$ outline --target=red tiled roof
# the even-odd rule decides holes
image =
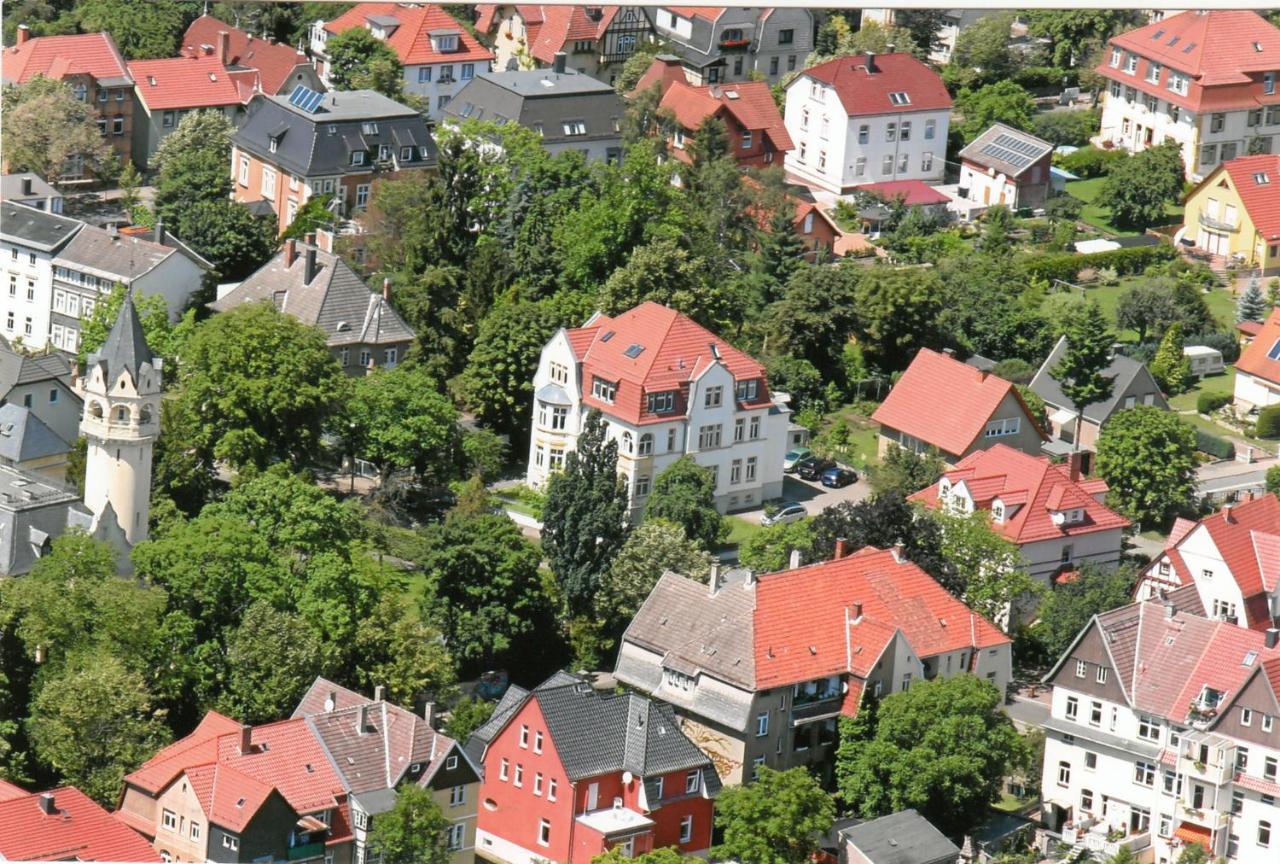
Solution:
[[[144,838],[121,822],[75,787],[62,787],[52,791],[57,814],[45,814],[40,805],[41,793],[32,793],[0,801],[0,858],[7,860],[57,860],[154,862],[161,859]]]
[[[797,81],[806,76],[834,87],[848,116],[950,109],[952,100],[938,74],[909,53],[897,52],[877,56],[874,61],[878,71],[869,75],[866,69],[867,57],[863,55],[834,59],[805,70]],[[892,92],[906,92],[909,104],[896,104],[889,99]]]
[[[1280,308],[1272,311],[1251,343],[1243,349],[1236,365],[1238,371],[1242,371],[1280,386],[1280,360],[1269,359],[1268,354],[1280,340]]]
[[[760,576],[753,613],[756,684],[760,690],[842,673],[858,674],[854,666],[870,667],[895,633],[900,631],[918,656],[927,657],[950,651],[1008,644],[1009,639],[985,619],[970,610],[912,562],[897,560],[893,551],[867,547],[841,559]],[[855,617],[856,604],[861,603],[861,618]]]
[[[15,798],[24,797],[30,794],[23,788],[2,779],[0,779],[0,802],[11,800]]]
[[[767,83],[754,81],[710,86],[694,86],[681,81],[671,81],[663,97],[659,107],[672,111],[678,123],[686,130],[696,131],[705,119],[722,111],[735,119],[743,128],[764,133],[772,142],[775,150],[784,151],[792,149],[793,145]]]
[[[253,87],[247,95],[236,79],[243,79],[246,74],[256,83],[256,73],[250,72],[238,74],[226,68],[216,56],[201,57],[182,57],[130,62],[129,70],[136,82],[136,90],[141,100],[151,111],[225,106],[246,103],[251,96]]]
[[[1262,327],[1262,322],[1252,321],[1238,321],[1235,326],[1237,330],[1244,335],[1251,337],[1255,337],[1260,331]]]
[[[1199,844],[1207,850],[1210,846],[1211,832],[1209,828],[1188,822],[1181,822],[1175,830],[1174,836],[1178,839],[1190,844]]]
[[[251,748],[249,754],[239,752],[240,734],[222,736],[218,740],[218,759],[254,780],[274,786],[297,812],[306,813],[333,807],[336,799],[344,794],[343,786],[320,745],[303,717],[254,727],[251,734]]]
[[[713,22],[718,20],[725,12],[727,7],[705,6],[666,6],[665,8],[674,14],[685,19],[700,18]]]
[[[673,83],[688,83],[682,64],[679,59],[673,55],[663,55],[668,58],[656,57],[638,80],[629,96],[645,91],[654,86],[659,86],[663,95]]]
[[[584,404],[634,423],[662,422],[667,416],[647,413],[646,393],[678,390],[687,395],[689,384],[701,376],[715,360],[713,349],[719,353],[719,363],[726,367],[736,381],[758,379],[757,400],[748,407],[761,407],[771,403],[763,365],[684,315],[657,303],[648,301],[612,318],[600,314],[578,331],[568,330],[569,339],[576,353],[586,340],[585,330],[592,331],[591,339],[581,354]],[[592,376],[618,383],[614,403],[603,403],[590,394]],[[636,357],[629,357],[625,354],[634,344],[644,348]]]
[[[255,69],[259,74],[263,91],[272,94],[277,93],[298,65],[309,64],[307,56],[291,46],[256,37],[209,15],[202,15],[191,23],[183,37],[180,53],[187,57],[218,56],[219,30],[229,33],[229,53],[227,66]],[[210,46],[212,52],[208,55],[202,46]]]
[[[438,4],[425,4],[415,7],[392,2],[359,3],[325,25],[325,30],[336,35],[354,27],[365,27],[368,16],[388,16],[396,19],[401,23],[386,40],[405,66],[457,62],[478,62],[492,60],[494,55],[477,40]],[[441,53],[434,50],[429,33],[440,30],[457,33],[459,50],[453,52]]]
[[[946,203],[949,198],[922,180],[911,179],[901,180],[885,181],[857,186],[855,190],[872,194],[887,202],[900,199],[905,206],[926,206]]]
[[[1231,176],[1232,183],[1258,233],[1267,241],[1280,240],[1280,153],[1239,157],[1229,161],[1220,166]],[[1257,181],[1259,175],[1267,178],[1263,183]]]
[[[1011,382],[962,363],[947,355],[922,348],[871,418],[877,422],[906,433],[949,454],[962,455],[984,430],[986,424],[1003,400],[1011,393],[1022,405],[1026,422],[1038,426]]]
[[[529,32],[529,51],[535,59],[545,63],[552,63],[556,53],[565,49],[566,44],[573,41],[599,40],[612,22],[618,10],[617,6],[590,7],[600,9],[601,17],[597,20],[589,17],[586,6],[545,5],[540,7],[540,26]]]
[[[1198,524],[1195,520],[1188,519],[1184,517],[1177,517],[1166,540],[1165,547],[1167,549],[1177,545],[1178,542]]]
[[[34,37],[28,39],[23,45],[4,48],[1,57],[3,81],[7,83],[24,83],[38,75],[53,78],[60,78],[69,74],[87,74],[98,80],[130,77],[125,62],[110,34],[103,33]]]
[[[993,501],[998,498],[1005,505],[1006,519],[992,524],[994,530],[1018,545],[1045,540],[1077,536],[1125,528],[1130,524],[1129,520],[1095,500],[1080,480],[1073,481],[1067,466],[1054,464],[1049,458],[1028,455],[1002,443],[990,448],[972,453],[943,475],[953,485],[963,484],[980,509],[989,510]],[[938,507],[940,481],[909,497],[931,507]],[[1070,509],[1083,509],[1084,520],[1056,525],[1051,514]],[[1098,481],[1089,481],[1092,487],[1097,488]]]
[[[126,782],[152,793],[158,793],[189,765],[210,763],[216,757],[216,739],[221,735],[239,732],[240,724],[236,721],[211,710],[202,719],[195,729],[185,737],[163,748],[136,770],[125,777]]]

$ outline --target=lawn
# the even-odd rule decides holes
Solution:
[[[1095,203],[1102,190],[1106,177],[1098,177],[1085,180],[1068,181],[1065,186],[1067,193],[1084,203],[1080,216],[1081,221],[1109,234],[1120,236],[1135,236],[1143,232],[1121,229],[1110,223],[1110,210]],[[1182,208],[1170,204],[1166,209],[1169,222],[1182,221]]]
[[[1106,318],[1114,326],[1116,310],[1122,296],[1135,285],[1147,280],[1142,276],[1128,276],[1120,279],[1115,285],[1090,285],[1085,288],[1085,297],[1097,303]],[[1228,289],[1214,288],[1204,296],[1210,313],[1221,328],[1230,328],[1235,321],[1236,300]],[[1137,333],[1133,330],[1117,330],[1116,335],[1120,341],[1137,342]]]
[[[751,537],[763,530],[760,525],[736,516],[727,516],[726,520],[730,526],[730,532],[722,546],[727,547],[735,547],[739,546]]]
[[[879,462],[878,447],[879,426],[865,414],[859,411],[859,406],[865,411],[868,403],[859,403],[859,405],[846,405],[825,415],[820,429],[812,430],[813,436],[810,446],[821,455],[862,470]],[[848,433],[842,444],[833,439],[832,430],[842,420]]]
[[[1171,408],[1176,411],[1195,410],[1199,394],[1203,392],[1232,394],[1234,390],[1235,366],[1227,366],[1225,374],[1206,377],[1197,381],[1194,387],[1183,393],[1173,397],[1169,400]]]

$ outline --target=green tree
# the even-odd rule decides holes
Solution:
[[[828,560],[833,556],[836,539],[843,539],[852,552],[868,546],[886,550],[901,542],[904,557],[919,566],[958,596],[964,588],[949,577],[950,566],[940,552],[942,541],[936,520],[919,517],[918,511],[898,491],[889,491],[859,502],[846,501],[828,507],[810,521],[815,543],[811,551],[812,561]]]
[[[138,191],[144,180],[131,160],[127,160],[118,179],[118,183],[121,193],[119,205],[132,221],[134,210],[140,206]]]
[[[728,527],[723,517],[716,508],[714,481],[711,471],[698,465],[691,456],[682,456],[657,476],[644,510],[645,519],[665,519],[683,528],[686,536],[704,549],[714,549],[727,533]]]
[[[189,5],[173,0],[157,0],[143,4],[138,4],[125,0],[82,0],[75,9],[81,31],[86,33],[104,31],[109,33],[123,54],[130,60],[158,59],[174,56],[179,46],[178,42],[187,23]]]
[[[762,317],[770,351],[776,354],[786,354],[808,362],[818,371],[824,381],[837,380],[842,368],[842,350],[853,331],[855,322],[854,305],[858,297],[859,274],[853,266],[806,266],[798,267],[788,282],[783,299],[769,306]]]
[[[227,636],[227,681],[219,703],[221,712],[247,723],[270,722],[289,713],[315,678],[326,672],[322,644],[310,627],[297,615],[277,610],[269,603],[259,600],[248,607],[239,626]]]
[[[449,449],[457,442],[457,412],[449,400],[439,392],[435,383],[422,369],[400,364],[392,369],[381,368],[355,381],[343,415],[350,426],[355,452],[373,463],[378,469],[381,481],[385,483],[394,471],[412,468],[419,476],[431,474],[441,480],[452,474]]]
[[[1012,244],[1010,234],[1016,227],[1016,220],[1011,210],[1003,204],[998,204],[989,208],[982,218],[983,231],[979,244],[980,251],[987,255],[997,256],[1010,252]]]
[[[247,205],[228,199],[196,201],[183,211],[174,232],[213,264],[221,278],[229,280],[243,280],[264,264],[276,250],[276,221],[273,216],[255,216]]]
[[[597,294],[600,311],[610,315],[620,314],[645,301],[657,302],[688,315],[705,326],[716,328],[729,322],[740,310],[727,286],[715,280],[706,260],[692,255],[674,238],[662,237],[634,249],[626,263],[615,270],[608,278]]]
[[[96,117],[88,98],[79,101],[67,83],[37,76],[23,85],[4,85],[1,104],[5,117],[0,142],[5,154],[6,170],[13,172],[31,171],[56,183],[66,169],[68,161],[74,157],[84,157],[86,173],[97,173],[107,165],[112,150],[97,128]]]
[[[940,31],[950,22],[946,10],[935,8],[922,9],[897,9],[894,13],[894,23],[905,30],[912,36],[910,50],[918,57],[927,58],[933,50],[941,45],[939,37]]]
[[[723,833],[723,842],[713,853],[716,858],[766,864],[803,864],[817,851],[820,838],[829,831],[834,820],[835,806],[831,798],[803,767],[781,772],[761,765],[755,780],[750,785],[730,787],[723,790],[717,801],[716,824]]]
[[[1029,35],[1048,40],[1047,51],[1054,65],[1063,68],[1078,66],[1092,53],[1099,49],[1112,34],[1136,21],[1132,10],[1084,9],[1034,9],[1027,12]]]
[[[1097,471],[1109,484],[1108,504],[1133,520],[1150,525],[1162,524],[1192,502],[1194,494],[1194,475],[1196,467],[1194,429],[1172,413],[1153,406],[1139,406],[1116,413],[1103,427],[1097,446]]]
[[[1166,207],[1179,201],[1184,182],[1184,168],[1179,145],[1171,140],[1160,145],[1148,148],[1115,163],[1108,172],[1097,200],[1098,204],[1110,209],[1112,221],[1121,226],[1140,229],[1167,222]]]
[[[592,859],[592,864],[629,864],[634,861],[640,864],[681,864],[689,859],[681,855],[675,847],[659,847],[648,852],[628,856],[623,846],[619,844]]]
[[[1018,604],[1040,594],[1039,586],[1029,577],[1018,546],[992,529],[990,513],[978,510],[967,514],[954,514],[943,511],[931,511],[930,516],[940,524],[940,550],[961,589],[960,596],[969,607],[993,622],[1008,622],[1016,618]]]
[[[238,468],[249,465],[264,467],[277,458],[298,464],[314,456],[325,420],[345,394],[346,378],[329,351],[322,333],[273,308],[269,303],[254,303],[222,313],[201,324],[188,342],[181,369],[180,408],[195,420],[190,443],[207,465],[218,459]]]
[[[386,689],[387,699],[412,710],[418,698],[424,696],[437,703],[455,693],[456,674],[454,658],[449,654],[440,631],[414,613],[414,598],[401,590],[384,592],[369,615],[361,619],[357,625],[353,655],[357,661],[357,679],[363,689],[370,690],[382,684]]]
[[[977,73],[976,80],[990,82],[1007,80],[1015,70],[1017,61],[1011,49],[1011,28],[1015,17],[1013,12],[1002,12],[986,16],[973,24],[961,30],[957,38],[950,64],[958,69]]]
[[[956,111],[964,118],[958,126],[965,143],[971,142],[992,125],[998,122],[1023,130],[1030,129],[1035,110],[1034,100],[1028,91],[1009,78],[1001,78],[976,89],[962,88],[955,98]]]
[[[669,571],[704,582],[711,567],[711,556],[695,542],[687,538],[682,526],[660,518],[645,521],[631,532],[601,580],[595,599],[595,610],[598,618],[620,628],[628,623],[665,571]]]
[[[636,46],[634,53],[625,61],[614,82],[615,92],[624,97],[631,93],[651,64],[653,59],[664,48],[660,42],[642,42]]]
[[[331,207],[333,195],[313,194],[307,200],[296,212],[294,217],[281,236],[281,240],[293,239],[302,240],[309,234],[322,230],[331,230],[335,227],[336,217]]]
[[[1105,568],[1086,561],[1077,568],[1077,579],[1056,586],[1053,591],[1047,593],[1040,608],[1037,635],[1048,656],[1054,658],[1060,657],[1094,616],[1128,604],[1132,598],[1132,592],[1136,579],[1132,567]]]
[[[1149,332],[1166,330],[1179,316],[1176,301],[1165,285],[1153,280],[1137,283],[1120,296],[1116,311],[1116,322],[1118,327],[1136,330],[1139,344],[1146,342]]]
[[[445,728],[445,733],[456,741],[465,742],[475,730],[486,723],[492,715],[496,704],[490,701],[474,698],[468,698],[459,702],[452,707]]]
[[[937,481],[945,469],[945,464],[935,448],[931,448],[923,453],[917,453],[904,447],[893,447],[886,451],[880,463],[867,469],[873,490],[878,493],[893,491],[908,496],[924,489]]]
[[[864,349],[885,369],[904,369],[921,347],[936,347],[940,341],[939,316],[943,308],[944,290],[940,278],[932,270],[910,270],[878,266],[869,269],[862,279],[855,302],[855,330]]]
[[[115,803],[125,774],[151,756],[168,738],[168,732],[153,712],[151,696],[140,672],[129,669],[123,661],[109,654],[81,654],[56,675],[43,682],[31,703],[26,729],[37,759],[100,803]]]
[[[154,354],[164,359],[165,367],[163,371],[166,384],[172,384],[176,378],[178,358],[187,339],[195,329],[195,310],[188,310],[177,323],[170,323],[168,305],[164,297],[158,294],[146,295],[135,293],[133,299],[148,346]],[[77,358],[82,362],[102,345],[115,321],[128,290],[117,282],[109,293],[99,298],[88,318],[83,320],[80,351]]]
[[[1236,321],[1241,322],[1245,321],[1262,322],[1266,316],[1267,306],[1258,280],[1256,276],[1250,280],[1245,292],[1241,296],[1237,304]]]
[[[878,705],[873,718],[842,719],[840,742],[836,758],[836,774],[840,795],[859,817],[872,818],[912,807],[946,834],[957,836],[988,819],[990,805],[1000,798],[1003,777],[1021,761],[1023,742],[1002,707],[1005,696],[995,686],[970,674],[913,683],[909,690],[886,696]]]
[[[1110,398],[1115,377],[1102,374],[1110,364],[1113,336],[1108,330],[1104,316],[1096,302],[1090,301],[1069,318],[1066,325],[1067,346],[1062,358],[1051,372],[1065,395],[1074,405],[1077,415],[1076,430],[1082,425],[1084,412],[1088,406]],[[1080,437],[1077,433],[1073,447],[1078,450]]]
[[[802,240],[794,228],[795,209],[784,188],[784,177],[777,171],[766,176],[766,189],[762,199],[762,206],[769,214],[767,226],[759,232],[759,250],[758,265],[764,284],[762,300],[772,302],[781,298],[788,283],[794,273],[805,265],[804,256],[806,249]]]
[[[1182,325],[1176,321],[1167,330],[1155,355],[1149,365],[1150,372],[1165,393],[1175,395],[1183,392],[1191,381],[1191,373],[1190,362],[1183,352],[1183,341]]]
[[[187,209],[197,202],[228,199],[231,191],[231,177],[227,162],[235,127],[222,112],[210,109],[191,112],[182,117],[175,129],[163,139],[151,161],[151,167],[157,171],[155,206],[157,215],[172,230],[185,240],[183,220]]]
[[[1199,843],[1192,843],[1187,845],[1176,860],[1176,864],[1208,864],[1211,860],[1209,853],[1203,844]]]
[[[601,579],[627,538],[628,495],[617,471],[618,442],[607,437],[607,426],[598,410],[592,408],[587,415],[575,449],[566,456],[563,470],[551,476],[543,511],[542,547],[572,614],[582,613],[591,609]]]
[[[1264,482],[1266,493],[1280,495],[1280,465],[1273,465],[1267,469]]]
[[[412,784],[403,784],[397,790],[395,806],[389,811],[378,815],[373,821],[370,842],[371,851],[387,864],[447,864],[451,857],[445,835],[451,823],[433,799],[431,789]]]
[[[403,75],[401,62],[394,50],[364,27],[353,27],[333,37],[326,42],[326,51],[329,55],[330,85],[336,90],[374,89],[395,100],[403,97]]]
[[[751,535],[743,542],[739,551],[739,563],[757,572],[774,572],[788,569],[791,551],[800,550],[803,556],[813,547],[813,537],[809,522],[803,520],[798,522],[770,525]]]

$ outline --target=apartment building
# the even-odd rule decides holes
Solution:
[[[606,424],[608,437],[618,442],[619,471],[628,492],[633,519],[639,517],[656,476],[685,454],[712,473],[717,507],[723,512],[755,506],[782,493],[782,461],[786,448],[790,411],[782,394],[771,394],[763,365],[682,314],[654,302],[646,302],[615,317],[594,314],[583,327],[558,331],[543,349],[533,381],[532,433],[526,481],[539,489],[564,465],[565,454],[574,448],[589,410],[599,410]]]
[[[185,57],[217,56],[229,70],[252,70],[257,73],[258,85],[261,92],[273,95],[286,95],[299,85],[304,85],[316,90],[323,89],[319,76],[301,46],[296,48],[268,37],[258,37],[207,14],[203,14],[190,24],[183,36],[180,52]]]
[[[44,347],[49,337],[53,275],[53,258],[84,226],[83,222],[3,200],[0,204],[0,291],[4,291],[3,318],[0,322],[0,332],[7,341],[35,349]]]
[[[1274,137],[1280,133],[1280,91],[1276,90],[1280,67],[1280,29],[1252,10],[1184,11],[1112,38],[1096,72],[1108,81],[1103,98],[1099,144],[1137,151],[1169,141],[1176,142],[1182,153],[1187,178],[1198,183],[1222,163],[1251,152],[1280,152]]]
[[[1155,864],[1172,864],[1190,844],[1203,845],[1211,859],[1224,858],[1233,864],[1272,864],[1280,853],[1280,727],[1280,652],[1276,629],[1261,632],[1206,618],[1194,589],[1187,586],[1156,600],[1140,602],[1094,617],[1043,681],[1052,686],[1051,716],[1047,721],[1042,790],[1046,822],[1071,846],[1110,857],[1123,846]]]
[[[681,57],[689,84],[704,85],[748,80],[755,72],[771,84],[802,67],[814,44],[815,22],[812,10],[798,7],[767,7],[659,6],[652,10],[656,38]]]
[[[551,65],[557,53],[566,53],[571,67],[580,73],[608,81],[612,85],[623,63],[643,44],[653,40],[651,12],[639,6],[521,5],[477,4],[475,28],[491,42],[495,55],[495,69],[505,71],[526,68],[531,64]]]

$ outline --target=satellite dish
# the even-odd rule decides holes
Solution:
[[[628,785],[632,783],[633,779],[633,774],[629,771],[624,771],[622,778],[624,785]]]

